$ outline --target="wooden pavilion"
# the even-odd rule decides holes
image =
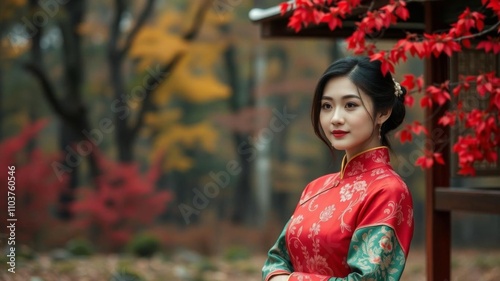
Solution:
[[[451,148],[457,136],[447,128],[438,124],[439,117],[450,107],[450,102],[440,107],[434,107],[426,112],[426,126],[430,133],[427,142],[433,145],[435,150],[443,153],[446,165],[435,165],[426,172],[425,218],[426,232],[426,270],[427,280],[437,280],[441,281],[450,280],[451,274],[451,213],[455,211],[462,211],[480,213],[500,214],[500,160],[494,165],[477,165],[477,177],[457,177],[457,160],[451,152]],[[435,1],[410,2],[407,6],[411,16],[407,22],[399,23],[384,32],[384,39],[397,39],[404,38],[406,31],[418,33],[426,32],[430,33],[437,30],[449,28],[450,23],[468,6],[472,8],[481,4],[480,1],[464,1],[439,0]],[[346,19],[343,23],[343,28],[332,31],[325,25],[314,26],[303,29],[298,33],[286,27],[290,14],[280,15],[279,6],[262,9],[256,8],[251,10],[249,16],[251,20],[260,26],[261,38],[345,38],[353,33],[354,23],[360,19],[355,16]],[[480,71],[491,71],[496,70],[500,74],[500,60],[498,55],[491,55],[471,50],[467,50],[451,58],[443,57],[426,59],[424,76],[427,83],[440,83],[448,79],[458,81],[458,74],[476,74]],[[471,98],[476,95],[474,92],[464,93]],[[387,1],[375,1],[381,4]],[[498,153],[500,158],[500,149],[496,148]]]

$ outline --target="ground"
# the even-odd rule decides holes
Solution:
[[[129,254],[122,255],[97,253],[87,257],[70,257],[67,251],[52,245],[49,251],[35,254],[33,259],[17,259],[15,274],[8,272],[8,265],[5,261],[5,255],[0,257],[0,281],[7,281],[203,281],[261,281],[261,269],[266,257],[265,253],[274,242],[281,229],[280,224],[271,222],[263,228],[237,226],[214,218],[210,221],[205,218],[207,223],[181,228],[171,225],[163,225],[151,232],[162,239],[162,250],[151,258],[136,258]],[[452,249],[452,277],[450,281],[500,281],[500,249]],[[401,281],[425,281],[425,252],[423,247],[412,246],[403,276]]]
[[[242,249],[228,252],[222,256],[207,258],[190,251],[179,251],[168,256],[161,254],[149,259],[115,255],[93,255],[89,257],[55,260],[48,254],[39,255],[35,260],[19,262],[16,266],[16,274],[8,273],[5,264],[0,266],[0,280],[11,281],[50,281],[54,280],[65,281],[90,280],[88,281],[105,280],[116,281],[149,280],[210,281],[234,280],[247,281],[260,280],[260,269],[266,257],[261,254],[253,255]],[[470,250],[461,249],[453,251],[452,268],[452,281],[470,280],[479,281],[500,280],[500,250]],[[402,280],[407,281],[425,280],[425,253],[423,249],[412,249]]]

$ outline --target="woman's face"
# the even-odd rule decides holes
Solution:
[[[374,126],[381,120],[375,120],[373,112],[373,102],[371,98],[360,90],[346,77],[336,77],[328,81],[325,87],[321,102],[320,117],[320,123],[324,133],[334,148],[340,150],[345,150],[348,159],[357,154],[371,148],[380,146],[380,141],[378,136],[379,130]]]

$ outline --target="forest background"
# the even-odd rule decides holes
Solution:
[[[344,41],[311,39],[289,40],[261,40],[257,26],[248,21],[248,11],[255,6],[265,8],[279,4],[275,1],[149,1],[120,1],[6,0],[0,4],[1,63],[0,68],[0,164],[2,185],[7,186],[7,166],[16,166],[16,241],[27,252],[46,252],[78,245],[103,253],[126,252],[135,242],[155,240],[164,253],[187,249],[208,256],[237,251],[261,254],[269,248],[292,212],[304,186],[318,176],[338,170],[341,152],[331,157],[326,147],[314,136],[309,117],[310,104],[315,84],[324,69],[336,58],[347,55]],[[422,153],[425,141],[417,135],[411,143],[401,144],[393,137],[393,165],[411,189],[415,205],[416,232],[412,247],[422,248],[424,236],[424,172],[413,164]],[[453,213],[453,243],[455,247],[499,248],[500,219],[495,216]],[[410,59],[397,67],[395,74],[404,73],[423,74],[423,60]],[[414,107],[408,114],[407,122],[425,119],[422,112]],[[1,201],[1,223],[7,221],[7,202]],[[8,233],[3,229],[0,238],[2,247],[7,245]]]

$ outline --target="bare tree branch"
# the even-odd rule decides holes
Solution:
[[[110,32],[110,41],[108,47],[108,53],[111,58],[116,59],[117,54],[118,55],[117,51],[118,49],[117,44],[118,46],[118,40],[120,33],[120,23],[122,19],[122,14],[124,13],[126,5],[123,0],[115,0],[116,12],[114,15],[111,25]]]
[[[184,34],[183,39],[188,40],[193,40],[196,36],[199,31],[204,20],[205,16],[209,9],[212,4],[213,0],[204,0],[197,12],[194,18],[194,20],[192,25],[188,31]]]
[[[60,115],[64,120],[72,120],[73,116],[68,112],[64,108],[56,96],[54,88],[48,78],[45,71],[42,70],[37,64],[33,63],[25,63],[24,66],[25,69],[34,75],[34,77],[38,79],[41,85],[43,92],[44,96],[45,96],[56,113]]]
[[[473,34],[466,36],[461,37],[454,39],[457,41],[469,39],[477,37],[479,37],[488,33],[494,30],[500,26],[500,21],[498,21],[498,22],[489,28],[482,31],[478,33]]]
[[[153,92],[158,88],[161,83],[165,82],[169,75],[177,65],[184,55],[184,53],[178,53],[169,63],[164,65],[160,72],[161,77],[162,75],[163,80],[159,81],[157,87],[149,87],[145,89],[146,93],[145,92],[145,97],[142,103],[141,102],[141,107],[138,114],[137,120],[133,127],[132,127],[130,132],[130,136],[136,137],[143,124],[145,115],[151,109],[152,105],[151,100]]]
[[[30,49],[31,57],[31,61],[23,64],[23,68],[34,76],[38,80],[40,84],[42,89],[42,93],[47,99],[50,105],[56,113],[60,115],[63,119],[68,121],[72,119],[71,115],[61,103],[59,99],[57,98],[56,91],[54,87],[46,73],[47,73],[43,68],[43,59],[42,52],[40,47],[40,43],[42,35],[44,30],[43,26],[38,26],[38,30],[36,32],[31,38],[31,45]],[[37,1],[34,0],[30,0],[29,4],[30,8],[36,10],[37,6]]]
[[[155,1],[156,0],[148,0],[139,16],[139,17],[135,25],[130,32],[121,51],[119,55],[121,57],[125,56],[128,52],[133,42],[139,31],[145,23],[147,19],[150,15],[154,5]]]

